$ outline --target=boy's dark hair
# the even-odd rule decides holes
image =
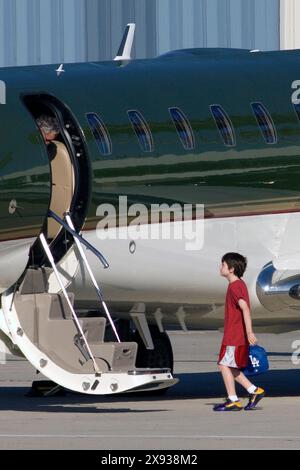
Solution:
[[[229,252],[231,253],[226,253],[222,258],[222,263],[226,262],[229,268],[234,268],[234,274],[240,278],[242,277],[246,269],[247,265],[247,258],[238,253]]]

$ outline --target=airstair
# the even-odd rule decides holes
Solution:
[[[55,263],[51,248],[44,234],[40,234],[40,241],[48,261],[47,266],[28,268],[21,284],[13,287],[2,295],[2,308],[5,321],[5,332],[9,337],[13,345],[17,347],[33,366],[50,380],[63,387],[72,391],[95,395],[114,394],[124,392],[157,390],[169,387],[179,381],[172,376],[170,369],[143,369],[135,367],[138,346],[136,342],[123,342],[120,338],[84,251],[82,245],[92,251],[99,259],[106,270],[109,266],[102,254],[79,234],[75,231],[71,217],[68,213],[63,220],[50,210],[49,215],[73,236],[74,243],[61,263]],[[93,283],[105,316],[97,317],[79,317],[74,308],[74,294],[66,290],[73,274],[66,274],[66,262],[74,263],[74,257],[83,264]],[[105,332],[107,325],[111,325],[116,341],[105,342]]]

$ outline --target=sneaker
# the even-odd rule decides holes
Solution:
[[[265,392],[263,388],[257,387],[254,393],[253,394],[249,394],[249,400],[248,404],[244,408],[244,410],[250,410],[254,409],[260,400],[265,396]]]
[[[225,402],[225,403],[214,406],[213,410],[216,411],[239,411],[243,408],[241,402],[239,401],[232,402],[229,398]]]

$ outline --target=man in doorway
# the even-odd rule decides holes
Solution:
[[[48,153],[50,161],[54,159],[56,155],[56,146],[52,143],[57,137],[60,132],[59,124],[57,119],[48,115],[42,115],[37,118],[36,122],[42,134],[44,141],[47,146]]]

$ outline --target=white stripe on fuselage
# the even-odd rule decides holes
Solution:
[[[279,263],[282,256],[297,254],[293,259],[293,267],[300,270],[300,254],[297,242],[297,235],[300,231],[300,213],[284,213],[242,217],[206,219],[204,223],[204,243],[201,249],[194,251],[186,251],[185,246],[186,240],[136,240],[136,249],[134,255],[129,252],[130,239],[98,240],[96,231],[85,232],[84,236],[104,254],[110,264],[110,268],[106,270],[101,269],[98,261],[88,252],[88,256],[107,301],[142,302],[169,304],[223,304],[228,281],[219,275],[220,259],[225,252],[240,252],[248,258],[248,265],[244,278],[248,286],[253,311],[265,312],[256,296],[256,279],[265,264],[272,260]],[[75,284],[80,298],[95,296],[85,276],[79,271],[75,279]],[[119,228],[117,235],[123,230]]]

